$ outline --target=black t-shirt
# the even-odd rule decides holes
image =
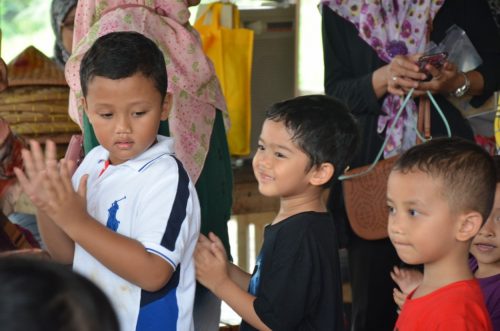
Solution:
[[[332,218],[328,213],[305,212],[290,217],[274,225],[269,225],[265,228],[263,245],[257,260],[256,266],[249,285],[249,293],[255,295],[254,308],[260,319],[272,330],[343,330],[342,293],[337,238]],[[243,321],[240,328],[242,331],[255,329]]]

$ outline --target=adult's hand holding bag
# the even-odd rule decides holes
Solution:
[[[349,170],[339,178],[343,183],[343,191],[345,207],[350,225],[355,234],[364,239],[369,240],[376,240],[388,237],[387,227],[388,223],[388,212],[386,200],[387,190],[387,183],[388,177],[395,163],[399,157],[398,155],[379,161],[383,153],[385,147],[388,141],[389,134],[387,134],[383,144],[373,163],[369,165]],[[419,109],[417,135],[421,141],[427,141],[430,137],[430,99],[443,120],[447,129],[448,135],[451,138],[451,131],[444,115],[430,92],[427,92],[427,97],[421,97],[419,104]],[[411,89],[397,113],[392,125],[388,130],[388,132],[392,131],[398,119],[401,115],[413,93],[414,89]],[[425,137],[419,133],[423,128]]]

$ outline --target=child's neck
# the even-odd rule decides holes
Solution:
[[[416,290],[412,298],[416,298],[424,296],[433,292],[441,288],[456,282],[461,281],[469,280],[474,278],[469,266],[466,255],[459,258],[452,258],[447,261],[443,260],[427,264],[424,265],[424,275],[422,283]]]
[[[478,266],[478,267],[474,274],[475,278],[484,278],[494,276],[498,274],[500,274],[500,261],[498,261],[491,263],[482,263],[478,261],[477,260]]]
[[[321,198],[321,194],[317,195],[299,196],[288,198],[280,198],[280,209],[272,224],[276,224],[289,217],[300,213],[309,211],[320,212],[326,212],[327,210],[325,205]]]

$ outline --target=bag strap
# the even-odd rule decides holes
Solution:
[[[388,142],[390,135],[389,133],[393,131],[398,119],[399,119],[406,107],[414,91],[413,87],[409,92],[405,98],[396,115],[393,122],[390,127],[387,131],[385,139],[375,159],[369,167],[362,172],[350,175],[343,175],[339,176],[339,180],[344,180],[362,176],[368,174],[374,168],[381,158],[384,150]],[[451,131],[447,120],[441,109],[430,92],[426,91],[427,96],[429,101],[430,100],[438,112],[445,125],[447,131],[448,137],[451,137]],[[430,139],[430,129],[429,131],[429,139],[422,136],[418,129],[417,132],[417,136],[424,142]],[[430,128],[430,110],[429,111],[429,115],[424,117],[424,124],[426,120],[425,117],[428,117],[429,127]]]
[[[417,126],[416,130],[417,134],[416,144],[419,144],[426,140],[430,139],[430,102],[428,98],[421,95],[419,103],[418,115]],[[421,132],[423,132],[423,138],[421,133]]]

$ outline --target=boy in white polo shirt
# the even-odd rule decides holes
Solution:
[[[26,174],[16,168],[16,173],[24,189],[37,207],[37,218],[42,236],[52,257],[62,263],[73,264],[74,269],[96,282],[110,297],[119,316],[122,330],[193,330],[192,311],[195,288],[195,277],[192,255],[199,234],[200,220],[199,204],[195,189],[182,165],[173,155],[173,142],[171,138],[156,135],[161,120],[167,119],[171,101],[167,91],[167,78],[163,54],[151,40],[136,32],[116,32],[100,37],[82,58],[80,77],[86,114],[101,145],[93,149],[85,158],[71,179],[72,164],[63,160],[57,162],[54,142],[47,141],[45,156],[37,142],[30,142],[31,151],[23,150]]]

